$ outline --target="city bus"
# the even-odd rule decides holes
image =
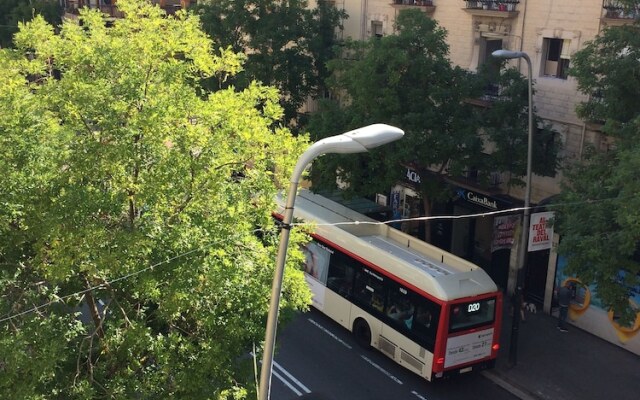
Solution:
[[[312,240],[302,249],[305,254],[305,277],[313,296],[311,305],[353,333],[356,343],[366,348],[375,348],[399,364],[430,381],[464,373],[493,367],[498,353],[503,304],[501,292],[484,270],[474,264],[391,227],[358,213],[320,195],[302,189],[296,200],[294,210],[295,221],[309,223],[313,226]],[[275,217],[282,220],[285,199],[279,198],[281,210]]]

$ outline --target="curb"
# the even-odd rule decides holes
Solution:
[[[504,389],[512,394],[522,400],[540,400],[540,398],[534,395],[525,389],[523,389],[511,383],[507,380],[502,377],[494,371],[490,370],[486,370],[481,372],[482,375]]]

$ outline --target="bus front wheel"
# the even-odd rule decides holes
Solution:
[[[368,323],[364,319],[358,318],[360,319],[355,320],[353,327],[353,333],[355,337],[357,343],[362,347],[367,349],[371,347],[371,332]]]

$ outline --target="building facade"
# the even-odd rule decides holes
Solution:
[[[450,58],[453,64],[473,72],[490,59],[492,52],[500,48],[526,52],[531,59],[536,92],[533,100],[537,115],[544,119],[559,133],[562,146],[561,158],[568,161],[579,159],[587,142],[605,150],[610,145],[597,126],[593,126],[577,117],[575,107],[587,97],[578,91],[576,81],[566,74],[573,55],[607,26],[632,22],[638,15],[638,10],[627,10],[612,0],[466,0],[334,0],[333,4],[349,15],[341,35],[358,40],[395,34],[394,21],[401,9],[420,8],[448,32],[447,41],[450,47]],[[504,283],[504,262],[510,265],[510,275],[506,280],[511,292],[515,281],[515,246],[519,245],[516,240],[509,256],[490,257],[498,236],[506,234],[498,228],[503,221],[487,218],[481,224],[457,221],[435,224],[438,228],[432,238],[448,250],[494,269],[502,270],[491,274],[497,282]],[[468,180],[459,183],[460,199],[442,206],[440,212],[456,215],[521,205],[525,188],[507,188],[500,176],[496,178],[496,184],[490,188],[477,187]],[[528,253],[526,284],[534,299],[550,311],[555,285],[555,256],[551,248]],[[537,206],[559,192],[562,174],[552,178],[533,175],[531,203]],[[402,217],[411,216],[412,189],[410,179],[392,190],[392,197],[397,196]],[[527,77],[527,64],[517,59],[508,61]],[[480,199],[487,199],[484,204],[465,200],[464,193],[473,192]]]
[[[588,98],[578,90],[576,80],[566,74],[573,55],[607,27],[631,23],[640,17],[640,8],[628,8],[614,0],[334,0],[333,4],[347,12],[349,17],[344,23],[343,36],[358,40],[395,34],[394,21],[400,11],[409,8],[421,9],[447,31],[452,64],[474,72],[490,59],[492,52],[499,49],[526,52],[531,60],[536,92],[533,101],[536,113],[559,133],[562,146],[561,158],[568,162],[581,159],[585,145],[589,143],[605,151],[611,144],[597,126],[581,120],[576,113],[576,105]],[[490,213],[523,205],[524,188],[508,189],[499,175],[491,187],[476,186],[471,178],[451,181],[455,194],[449,203],[436,205],[433,214],[454,216],[480,214],[489,214],[479,218],[435,220],[431,226],[430,242],[482,266],[498,284],[512,293],[517,277],[517,253],[522,245],[527,249],[524,285],[528,301],[538,302],[548,312],[552,312],[556,290],[564,281],[574,279],[563,274],[566,260],[555,253],[554,248],[559,239],[545,223],[553,216],[543,207],[549,198],[559,193],[562,173],[553,178],[532,175],[531,206],[538,206],[532,212],[528,244],[519,243],[520,212],[494,215]],[[610,312],[605,309],[589,294],[590,288],[578,283],[576,297],[572,302],[570,314],[573,323],[630,351],[640,355],[640,311],[634,327],[618,327]],[[407,169],[407,178],[391,189],[388,203],[396,218],[411,218],[420,207],[413,185],[423,178],[409,166],[401,166]],[[508,62],[527,77],[528,65],[519,58]],[[415,223],[401,223],[400,228],[414,234],[423,234]]]

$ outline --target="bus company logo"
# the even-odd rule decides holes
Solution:
[[[487,333],[482,333],[478,334],[478,339],[482,339],[484,338],[491,337],[493,334],[493,332],[485,332]]]

